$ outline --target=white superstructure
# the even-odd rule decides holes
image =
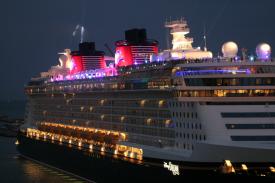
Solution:
[[[206,45],[205,46],[203,51],[200,47],[194,48],[193,48],[192,44],[194,39],[190,37],[186,37],[187,34],[189,34],[190,30],[188,26],[187,21],[182,18],[181,19],[172,21],[166,21],[165,24],[165,28],[169,28],[171,36],[172,36],[172,48],[163,52],[159,54],[159,58],[162,60],[173,59],[203,59],[212,58],[213,56],[212,52],[208,51]],[[206,41],[206,37],[204,36],[205,41]]]

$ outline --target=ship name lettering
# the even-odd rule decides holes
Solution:
[[[164,161],[164,166],[163,164],[164,168],[166,168],[174,174],[172,175],[179,175],[180,174],[179,170],[179,166],[177,165],[175,165],[170,162],[169,163],[165,162]]]

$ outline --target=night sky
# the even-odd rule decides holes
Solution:
[[[85,41],[95,41],[98,49],[109,53],[104,46],[105,42],[114,49],[114,42],[124,38],[124,30],[131,28],[146,28],[148,37],[156,39],[160,42],[160,49],[166,49],[166,36],[167,32],[164,26],[164,21],[171,18],[174,19],[183,17],[187,20],[191,29],[191,35],[195,40],[193,46],[202,46],[203,31],[205,24],[208,40],[208,47],[216,56],[220,49],[221,45],[225,42],[231,40],[237,42],[240,48],[246,47],[250,53],[254,53],[256,45],[261,42],[266,42],[275,47],[275,0],[260,0],[255,1],[249,0],[114,0],[116,1],[107,0],[2,0],[0,8],[0,20],[1,24],[0,35],[1,70],[0,77],[1,87],[0,94],[0,100],[24,99],[24,94],[23,90],[24,86],[32,76],[36,76],[42,71],[46,71],[53,65],[58,65],[58,57],[57,53],[61,51],[65,48],[77,48],[80,36],[72,37],[72,33],[78,23],[85,26],[87,32],[85,36]]]

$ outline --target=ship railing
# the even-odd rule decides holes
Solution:
[[[188,32],[189,34],[190,30],[188,27],[181,27],[177,28],[173,28],[171,31],[171,33],[183,32],[187,34]]]
[[[187,21],[183,19],[179,19],[181,20],[166,21],[165,24],[166,27],[171,27],[180,25],[184,26],[187,25]]]

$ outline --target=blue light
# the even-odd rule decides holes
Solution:
[[[256,58],[252,55],[250,56],[249,57],[249,61],[254,61],[255,59]]]
[[[240,59],[239,55],[238,57],[237,55],[235,58],[234,56],[234,61],[239,61]]]
[[[252,72],[248,69],[240,69],[238,70],[194,70],[180,71],[176,72],[176,76],[180,76],[195,75],[200,75],[217,74],[245,74],[243,73],[248,74],[249,74]]]

